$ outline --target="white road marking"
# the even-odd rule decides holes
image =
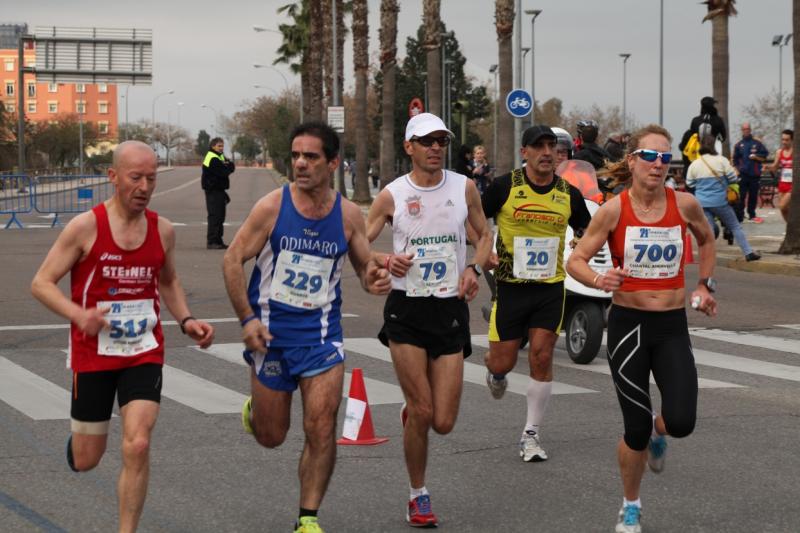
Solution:
[[[152,194],[150,198],[155,198],[186,188],[195,184],[199,182],[202,178],[196,178],[181,185],[162,191]]]
[[[4,357],[0,356],[0,400],[35,420],[57,420],[70,418],[70,392],[14,363]]]
[[[163,366],[163,380],[162,395],[199,411],[209,414],[239,413],[247,396],[190,373],[168,365]]]
[[[698,337],[766,349],[780,351],[789,353],[800,354],[800,341],[757,334],[748,333],[715,329],[694,328],[690,328],[690,335]]]
[[[774,326],[777,327],[785,328],[789,329],[800,330],[800,324],[778,324]]]
[[[800,366],[795,366],[768,362],[702,350],[694,349],[695,360],[697,364],[774,378],[798,382],[800,382]]]

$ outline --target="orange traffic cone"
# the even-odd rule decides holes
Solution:
[[[354,368],[352,372],[350,388],[347,401],[343,431],[343,437],[338,440],[336,444],[345,445],[374,445],[386,443],[389,439],[384,437],[375,437],[363,375],[362,369]]]
[[[685,235],[684,249],[685,259],[685,265],[691,264],[695,264],[696,262],[693,252],[692,242],[692,238],[688,230]]]

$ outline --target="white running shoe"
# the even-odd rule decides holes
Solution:
[[[667,441],[664,435],[658,435],[658,436],[650,438],[648,449],[648,464],[651,471],[655,473],[661,473],[664,469],[665,459],[667,448]]]
[[[519,445],[520,450],[519,453],[524,462],[538,462],[545,461],[549,458],[541,446],[537,432],[526,431],[521,438]]]
[[[640,521],[641,517],[641,507],[634,505],[625,505],[619,510],[618,521],[615,528],[615,533],[641,533],[642,530]]]
[[[505,393],[508,383],[507,377],[504,377],[500,380],[496,380],[487,367],[486,382],[489,389],[494,399],[501,399]]]

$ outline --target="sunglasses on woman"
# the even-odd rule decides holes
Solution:
[[[669,164],[672,158],[672,153],[665,153],[647,149],[639,149],[631,153],[632,155],[636,155],[643,160],[651,163],[656,161],[660,157],[663,164]]]
[[[416,142],[425,147],[431,147],[434,143],[437,143],[439,147],[447,147],[450,143],[451,140],[449,136],[446,135],[441,137],[428,136],[420,137],[416,137],[409,140],[412,142]]]

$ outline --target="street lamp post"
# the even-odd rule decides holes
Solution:
[[[779,50],[779,76],[778,99],[778,106],[780,125],[779,130],[784,129],[784,116],[782,104],[782,48],[788,44],[792,37],[792,33],[784,35],[775,35],[772,42],[772,46],[777,46]]]
[[[84,106],[86,101],[82,98],[85,90],[85,85],[76,83],[76,90],[79,96],[77,107],[79,122],[79,174],[83,176],[84,170],[84,145],[83,116],[85,112]],[[83,90],[81,91],[77,91],[79,84]]]
[[[152,132],[151,130],[152,140],[152,145],[155,151],[155,131],[156,127],[155,118],[155,111],[156,101],[163,96],[169,95],[174,93],[174,90],[171,89],[166,92],[159,94],[154,97],[152,101],[151,118],[151,124]]]
[[[214,122],[215,136],[219,136],[219,131],[217,117],[218,114],[214,107],[204,103],[205,104],[201,104],[200,108],[205,108],[211,110],[214,114]]]
[[[522,4],[521,0],[516,0],[514,12],[514,28],[515,42],[514,46],[515,50],[514,81],[515,81],[514,89],[523,87],[522,72],[522,27],[521,22]],[[521,119],[513,117],[514,133],[514,142],[518,143],[521,138]],[[521,162],[521,156],[518,150],[514,150],[514,164],[515,168],[520,166]]]
[[[622,111],[622,126],[623,132],[627,132],[626,118],[627,114],[626,113],[626,66],[627,62],[631,55],[630,53],[621,53],[617,54],[623,59],[623,88]]]
[[[663,126],[664,123],[663,118],[663,59],[664,54],[663,53],[664,48],[663,44],[664,24],[664,1],[660,0],[660,29],[659,52],[659,108],[658,112],[659,118],[659,125]]]
[[[446,123],[448,129],[452,131],[452,127],[451,123],[452,119],[451,112],[451,81],[450,77],[452,68],[451,65],[455,62],[449,58],[444,61],[443,82],[445,86],[445,92],[442,101],[443,112],[442,117]],[[448,152],[448,168],[452,168],[452,148]]]
[[[531,47],[530,45],[531,53],[531,96],[533,103],[530,116],[530,121],[531,127],[535,122],[535,104],[536,100],[535,93],[535,47],[534,43],[535,31],[535,21],[542,11],[541,9],[532,9],[530,10],[525,10],[525,14],[532,16],[531,21]]]
[[[264,90],[268,90],[274,94],[277,99],[281,96],[275,90],[268,86],[266,86],[258,84],[254,84],[252,88]]]
[[[522,66],[521,71],[521,82],[518,88],[525,89],[526,72],[525,71],[525,58],[530,51],[531,51],[531,47],[524,47],[520,50],[522,50],[522,58],[521,62]]]
[[[273,66],[268,64],[254,63],[253,67],[257,69],[260,68],[267,68],[271,69],[279,74],[283,80],[285,84],[285,88],[288,96],[289,88],[288,80],[284,74],[279,70]],[[301,86],[300,100],[299,113],[299,117],[301,124],[303,121],[303,111],[302,84]]]
[[[494,100],[495,100],[493,108],[493,146],[492,157],[496,162],[497,154],[497,116],[499,103],[498,86],[498,64],[494,64],[490,66],[489,72],[494,74]]]

